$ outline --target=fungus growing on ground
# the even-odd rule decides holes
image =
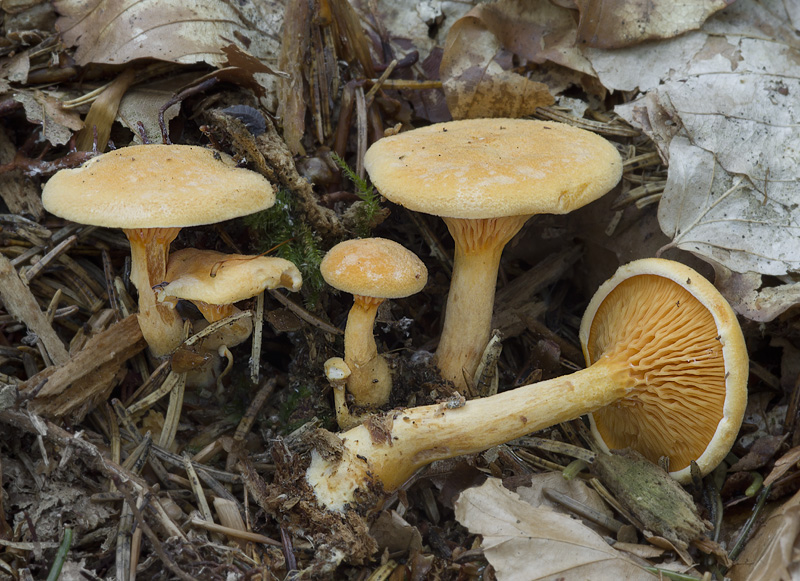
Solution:
[[[669,459],[672,475],[681,482],[688,481],[690,464],[694,459],[703,475],[709,472],[727,455],[739,430],[746,405],[748,362],[744,339],[734,313],[713,285],[685,265],[661,259],[644,259],[624,266],[598,290],[583,319],[580,334],[589,367],[573,374],[533,384],[454,407],[440,404],[389,412],[339,435],[337,446],[328,445],[322,454],[314,449],[306,477],[321,505],[337,510],[370,494],[375,488],[387,492],[397,489],[419,468],[434,461],[483,450],[555,424],[594,412],[595,428],[609,447],[623,446],[633,448],[655,463],[662,455]],[[621,433],[615,433],[614,425],[622,426]]]
[[[203,147],[183,145],[140,145],[123,148],[95,157],[79,168],[60,170],[45,185],[42,197],[44,207],[53,214],[78,223],[123,229],[131,245],[131,281],[139,292],[139,324],[154,356],[163,356],[174,350],[183,340],[183,323],[173,308],[157,303],[153,287],[164,282],[170,245],[182,227],[202,225],[228,220],[265,209],[274,204],[275,196],[273,186],[259,174],[238,167],[230,156]]]
[[[436,354],[436,361],[443,377],[463,389],[472,379],[491,332],[491,321],[498,268],[502,250],[533,214],[566,214],[609,192],[620,179],[622,166],[619,154],[612,144],[595,134],[560,123],[513,119],[472,119],[432,125],[378,140],[367,152],[364,163],[374,185],[386,198],[411,210],[440,216],[444,219],[455,242],[454,268],[441,338]]]
[[[302,285],[302,277],[297,267],[291,262],[282,258],[253,255],[227,254],[215,251],[186,248],[175,252],[170,256],[165,277],[168,284],[157,293],[159,302],[177,303],[177,299],[189,300],[197,307],[207,323],[214,323],[241,311],[233,304],[254,297],[268,289],[285,288],[293,292],[299,291]],[[191,385],[204,386],[216,380],[218,390],[222,388],[221,380],[231,368],[234,359],[229,349],[249,339],[253,329],[252,317],[247,316],[232,321],[203,339],[202,349],[212,354],[211,363],[187,380]],[[215,368],[221,357],[228,358],[227,368],[215,378]],[[195,323],[195,331],[201,328]]]
[[[378,354],[373,332],[374,321],[379,305],[386,299],[403,298],[419,292],[427,283],[427,269],[418,257],[398,243],[383,238],[370,238],[344,241],[331,248],[320,264],[321,273],[328,284],[337,289],[354,295],[354,304],[349,313],[345,333],[345,361],[351,372],[347,382],[347,388],[358,406],[379,406],[388,402],[392,384],[390,369],[385,359]]]
[[[299,291],[302,285],[302,277],[297,267],[291,262],[282,258],[253,255],[227,254],[217,251],[186,248],[175,252],[170,256],[165,275],[166,285],[157,294],[160,302],[178,299],[188,300],[195,304],[207,322],[212,323],[239,312],[234,303],[255,297],[267,289],[285,288],[293,292]],[[204,344],[210,349],[216,349],[223,344],[231,348],[246,340],[252,332],[252,321],[248,316],[233,322],[230,327],[221,330],[205,340]]]

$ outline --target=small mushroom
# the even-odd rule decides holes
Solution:
[[[182,227],[207,224],[232,219],[270,207],[275,203],[273,186],[259,174],[238,167],[230,156],[201,147],[184,145],[141,145],[122,148],[94,158],[78,168],[58,171],[45,185],[42,196],[44,207],[53,214],[83,224],[122,228],[131,243],[131,279],[139,294],[139,324],[154,356],[163,356],[173,351],[183,340],[183,324],[175,310],[157,302],[153,288],[164,281],[170,245]]]
[[[625,446],[637,450],[652,462],[668,457],[673,477],[684,483],[689,480],[690,461],[695,461],[703,475],[711,471],[728,453],[739,430],[746,405],[748,365],[744,339],[734,313],[713,285],[685,265],[661,259],[644,259],[622,267],[594,296],[582,321],[580,334],[589,367],[585,370],[455,406],[443,404],[393,411],[372,421],[381,428],[379,434],[362,424],[340,435],[341,454],[324,456],[315,451],[305,477],[322,505],[338,511],[376,488],[389,492],[398,488],[419,468],[436,460],[472,453],[592,412],[596,431],[609,447]],[[616,422],[623,428],[617,432],[612,425]]]
[[[541,213],[566,214],[602,196],[620,180],[622,167],[620,155],[612,144],[595,134],[560,123],[513,119],[473,119],[437,124],[380,139],[366,153],[364,164],[374,185],[386,198],[411,210],[440,216],[444,219],[455,242],[454,269],[436,361],[443,377],[463,389],[472,378],[489,339],[497,274],[502,250],[532,215]]]
[[[186,248],[173,253],[170,257],[165,275],[166,285],[158,293],[158,300],[164,302],[177,299],[189,300],[197,306],[207,322],[212,323],[238,312],[234,303],[254,297],[267,289],[285,288],[293,292],[299,291],[302,285],[302,277],[297,267],[291,262],[282,258],[253,255],[227,254],[217,251]],[[214,351],[222,345],[232,347],[246,340],[252,332],[252,321],[249,316],[233,322],[230,327],[222,329],[204,341],[205,347]]]
[[[320,264],[321,273],[328,284],[337,289],[353,294],[354,302],[349,314],[345,331],[345,361],[351,372],[347,382],[347,387],[358,406],[380,406],[388,402],[392,384],[390,369],[385,359],[378,354],[373,332],[374,322],[378,307],[386,299],[402,298],[419,292],[427,283],[427,269],[418,257],[398,243],[382,238],[370,238],[344,241],[331,248]]]

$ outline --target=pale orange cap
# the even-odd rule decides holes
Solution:
[[[609,191],[620,179],[622,168],[620,155],[612,144],[596,134],[557,122],[516,119],[469,119],[431,125],[380,139],[368,149],[364,162],[371,180],[380,193],[390,200],[411,210],[444,217],[474,219],[541,214],[565,214],[594,200]]]
[[[277,257],[255,256],[222,253],[216,251],[187,248],[171,253],[168,264],[166,278],[169,283],[161,292],[166,296],[218,305],[230,304],[256,296],[267,289],[286,288],[296,293],[302,286],[302,277],[297,267],[290,261]]]
[[[199,146],[154,144],[125,147],[95,157],[78,168],[61,170],[48,180],[43,191],[42,200],[45,208],[53,214],[78,223],[127,229],[181,227],[215,223],[253,213],[271,207],[275,201],[274,187],[259,173],[237,167],[231,156]]]
[[[369,238],[344,241],[331,248],[321,262],[320,269],[325,281],[335,288],[352,294],[380,298],[401,298],[420,292],[427,282],[427,270],[424,264],[415,254],[396,242],[381,238]]]

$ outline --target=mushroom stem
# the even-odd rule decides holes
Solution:
[[[388,401],[392,386],[390,369],[384,358],[378,354],[373,332],[374,323],[378,308],[384,299],[358,295],[354,295],[354,304],[349,313],[345,333],[345,361],[352,372],[347,381],[347,389],[353,396],[355,403],[360,406],[381,406]]]
[[[451,381],[462,390],[471,382],[491,334],[491,323],[500,257],[505,246],[522,227],[530,216],[514,216],[494,219],[466,219],[444,218],[455,243],[454,265],[442,333],[436,353],[436,362],[443,378]]]
[[[387,493],[396,489],[421,467],[434,461],[477,452],[558,423],[576,418],[606,406],[626,396],[633,386],[626,369],[613,362],[601,360],[589,368],[572,374],[529,385],[486,398],[468,401],[462,407],[450,408],[444,403],[391,412],[372,426],[360,425],[340,435],[342,446],[340,458],[324,457],[315,450],[306,477],[320,503],[330,509],[337,510],[354,501],[354,491],[380,484]]]
[[[166,266],[170,243],[176,238],[180,228],[142,228],[124,230],[131,247],[131,281],[137,289],[139,297],[139,309],[138,318],[143,335],[154,355],[160,357],[170,353],[183,341],[183,321],[172,307],[158,302],[153,287],[165,281],[166,273]]]

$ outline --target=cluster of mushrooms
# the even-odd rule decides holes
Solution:
[[[603,449],[633,448],[655,463],[666,456],[672,476],[688,482],[693,463],[705,475],[727,455],[739,430],[745,409],[748,362],[742,333],[732,309],[710,282],[685,265],[662,259],[643,259],[624,266],[596,292],[583,317],[580,336],[587,369],[476,400],[378,412],[389,400],[393,372],[375,345],[373,326],[378,307],[384,300],[409,296],[425,287],[428,272],[420,259],[395,241],[374,238],[344,241],[329,250],[320,267],[328,284],[355,296],[345,331],[344,357],[326,361],[324,373],[333,386],[337,418],[343,431],[313,450],[305,479],[320,504],[330,510],[342,510],[402,486],[418,469],[434,461],[483,450],[555,424],[589,414],[592,431]],[[623,168],[617,148],[597,135],[561,123],[510,119],[476,119],[437,124],[381,139],[368,150],[364,164],[376,189],[386,198],[413,211],[442,216],[455,242],[454,268],[441,338],[433,360],[443,377],[462,390],[473,381],[489,337],[500,253],[533,214],[565,214],[598,198],[617,185]],[[154,355],[169,355],[185,338],[184,323],[173,308],[178,299],[192,300],[210,322],[233,314],[234,303],[270,288],[299,289],[302,281],[294,265],[276,258],[230,255],[188,248],[169,255],[169,245],[181,227],[221,221],[267,208],[275,202],[272,186],[259,175],[237,167],[228,156],[199,147],[146,145],[126,148],[95,158],[79,169],[59,172],[45,187],[43,202],[51,213],[82,223],[123,228],[132,245],[132,281],[139,291],[139,321]],[[206,346],[219,351],[245,339],[250,332],[249,318],[237,328],[228,328]],[[353,416],[349,403],[370,413]],[[116,181],[123,173],[134,181]]]

